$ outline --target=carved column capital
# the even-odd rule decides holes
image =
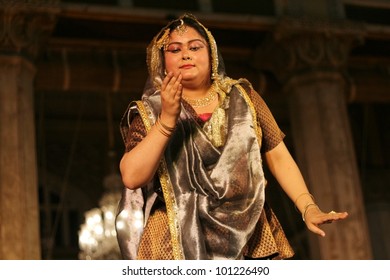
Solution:
[[[362,42],[364,37],[364,27],[344,21],[335,23],[323,22],[310,20],[285,18],[280,21],[276,27],[273,33],[262,45],[257,48],[254,61],[255,65],[258,69],[267,70],[273,72],[279,80],[283,82],[287,81],[291,76],[309,71],[341,71],[346,65],[350,50],[358,43]]]
[[[56,24],[56,16],[59,11],[59,0],[0,0],[0,53],[23,55],[31,59],[35,58],[41,45],[50,35]]]

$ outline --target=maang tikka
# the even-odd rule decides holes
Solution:
[[[184,23],[183,19],[180,19],[180,26],[179,24],[176,28],[176,30],[179,36],[182,36],[186,31],[187,33],[187,28],[185,24]]]

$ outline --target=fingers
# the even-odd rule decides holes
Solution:
[[[173,97],[177,95],[179,95],[179,97],[181,97],[182,87],[181,83],[182,77],[181,73],[174,74],[173,72],[169,72],[165,78],[164,78],[161,89],[163,93],[165,93],[172,96]]]
[[[168,84],[169,83],[170,83],[173,76],[174,76],[173,73],[174,72],[169,72],[164,79],[162,83],[161,90],[164,91],[165,91]]]
[[[161,86],[161,114],[164,119],[166,123],[170,123],[174,124],[179,116],[181,109],[182,83],[181,85],[182,77],[180,72],[177,73],[169,72],[166,77],[165,77]]]
[[[178,99],[180,99],[182,94],[182,86],[181,82],[182,78],[182,76],[179,72],[179,75],[176,80],[172,88],[172,89],[175,93],[175,97]]]
[[[331,211],[328,213],[324,214],[323,221],[322,223],[331,223],[338,220],[345,219],[348,215],[348,213],[346,212],[339,212]]]
[[[338,212],[332,211],[328,213],[319,213],[314,216],[311,217],[310,221],[308,221],[307,225],[309,229],[310,230],[314,233],[315,233],[323,237],[325,236],[325,232],[318,227],[324,224],[326,224],[333,223],[331,222],[344,219],[348,217],[348,213],[346,212]]]
[[[310,225],[308,228],[314,233],[319,235],[323,237],[325,237],[325,232],[319,228],[320,227],[314,225]]]
[[[315,224],[330,223],[334,221],[343,219],[347,218],[348,214],[347,212],[339,212],[331,211],[328,213],[324,213],[322,212],[313,217],[313,222],[317,223]]]

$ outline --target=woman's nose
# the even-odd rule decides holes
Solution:
[[[182,59],[185,60],[191,60],[191,58],[189,54],[189,50],[188,49],[184,49],[182,53]]]
[[[188,52],[183,52],[183,54],[182,59],[185,60],[191,60],[191,58]]]

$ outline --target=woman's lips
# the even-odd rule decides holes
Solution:
[[[179,68],[182,69],[189,69],[194,67],[194,65],[192,64],[187,64],[183,65]]]

